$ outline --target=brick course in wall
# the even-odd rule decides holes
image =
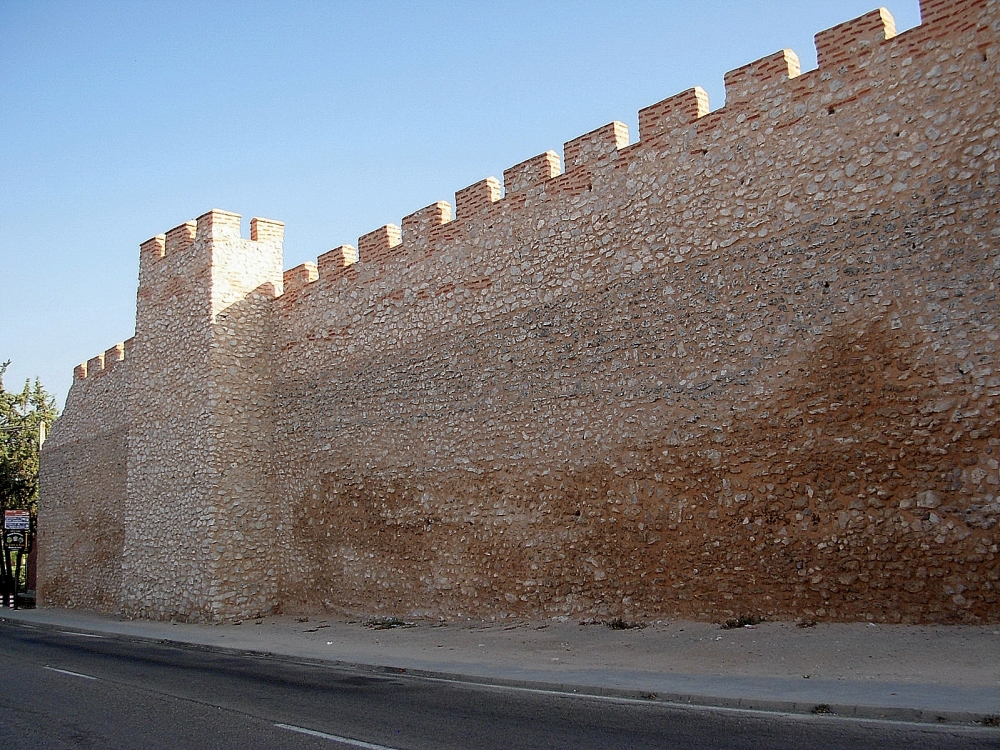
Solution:
[[[639,111],[640,139],[632,145],[621,122],[607,125],[519,165],[456,193],[456,211],[439,202],[281,274],[281,223],[254,219],[249,240],[239,238],[239,216],[216,210],[142,245],[135,340],[81,366],[42,458],[40,591],[44,602],[153,617],[216,621],[269,612],[337,611],[466,618],[589,616],[726,618],[737,614],[911,622],[999,622],[1000,434],[997,429],[1000,247],[997,98],[1000,4],[991,0],[922,2],[923,25],[899,34],[884,8],[816,35],[819,69],[803,73],[787,49],[726,74],[726,105],[711,112],[705,91],[694,88]]]

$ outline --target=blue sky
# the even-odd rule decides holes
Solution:
[[[133,335],[139,242],[214,208],[263,217],[285,221],[285,268],[289,268],[438,200],[453,202],[454,191],[517,163],[615,119],[626,122],[637,140],[637,110],[697,84],[708,90],[713,110],[724,104],[723,73],[787,46],[797,51],[804,71],[816,67],[813,34],[877,7],[868,0],[725,1],[506,2],[59,2],[0,0],[0,360],[13,360],[4,383],[12,389],[37,376],[62,405],[76,364]],[[890,4],[899,31],[919,24],[918,0]]]

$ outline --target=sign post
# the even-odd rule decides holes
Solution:
[[[30,529],[30,513],[26,510],[4,510],[4,535],[5,561],[4,578],[7,579],[9,574],[12,585],[10,593],[11,599],[10,604],[14,610],[18,608],[18,597],[19,579],[23,554],[28,545],[28,537]],[[16,552],[16,565],[12,567],[10,557],[11,550]],[[4,605],[6,605],[7,592],[4,591]]]

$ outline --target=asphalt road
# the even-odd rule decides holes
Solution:
[[[394,750],[524,748],[686,748],[880,748],[1000,748],[1000,731],[980,728],[939,726],[689,708],[657,702],[594,698],[373,673],[287,659],[45,629],[7,622],[0,625],[0,747],[27,750],[34,748],[188,748],[253,750],[257,748],[389,748]]]

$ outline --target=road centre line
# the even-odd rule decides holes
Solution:
[[[88,675],[67,670],[65,670],[48,666],[45,666],[42,668],[52,671],[63,674],[72,676],[79,677],[91,680],[97,680],[98,678]]]
[[[280,723],[276,723],[274,726],[284,729],[341,743],[370,750],[398,750],[386,746],[370,743],[359,740],[338,736],[304,728]]]
[[[73,635],[83,637],[103,639],[106,636],[96,634],[79,632],[73,631],[66,631],[60,630],[59,633]]]

